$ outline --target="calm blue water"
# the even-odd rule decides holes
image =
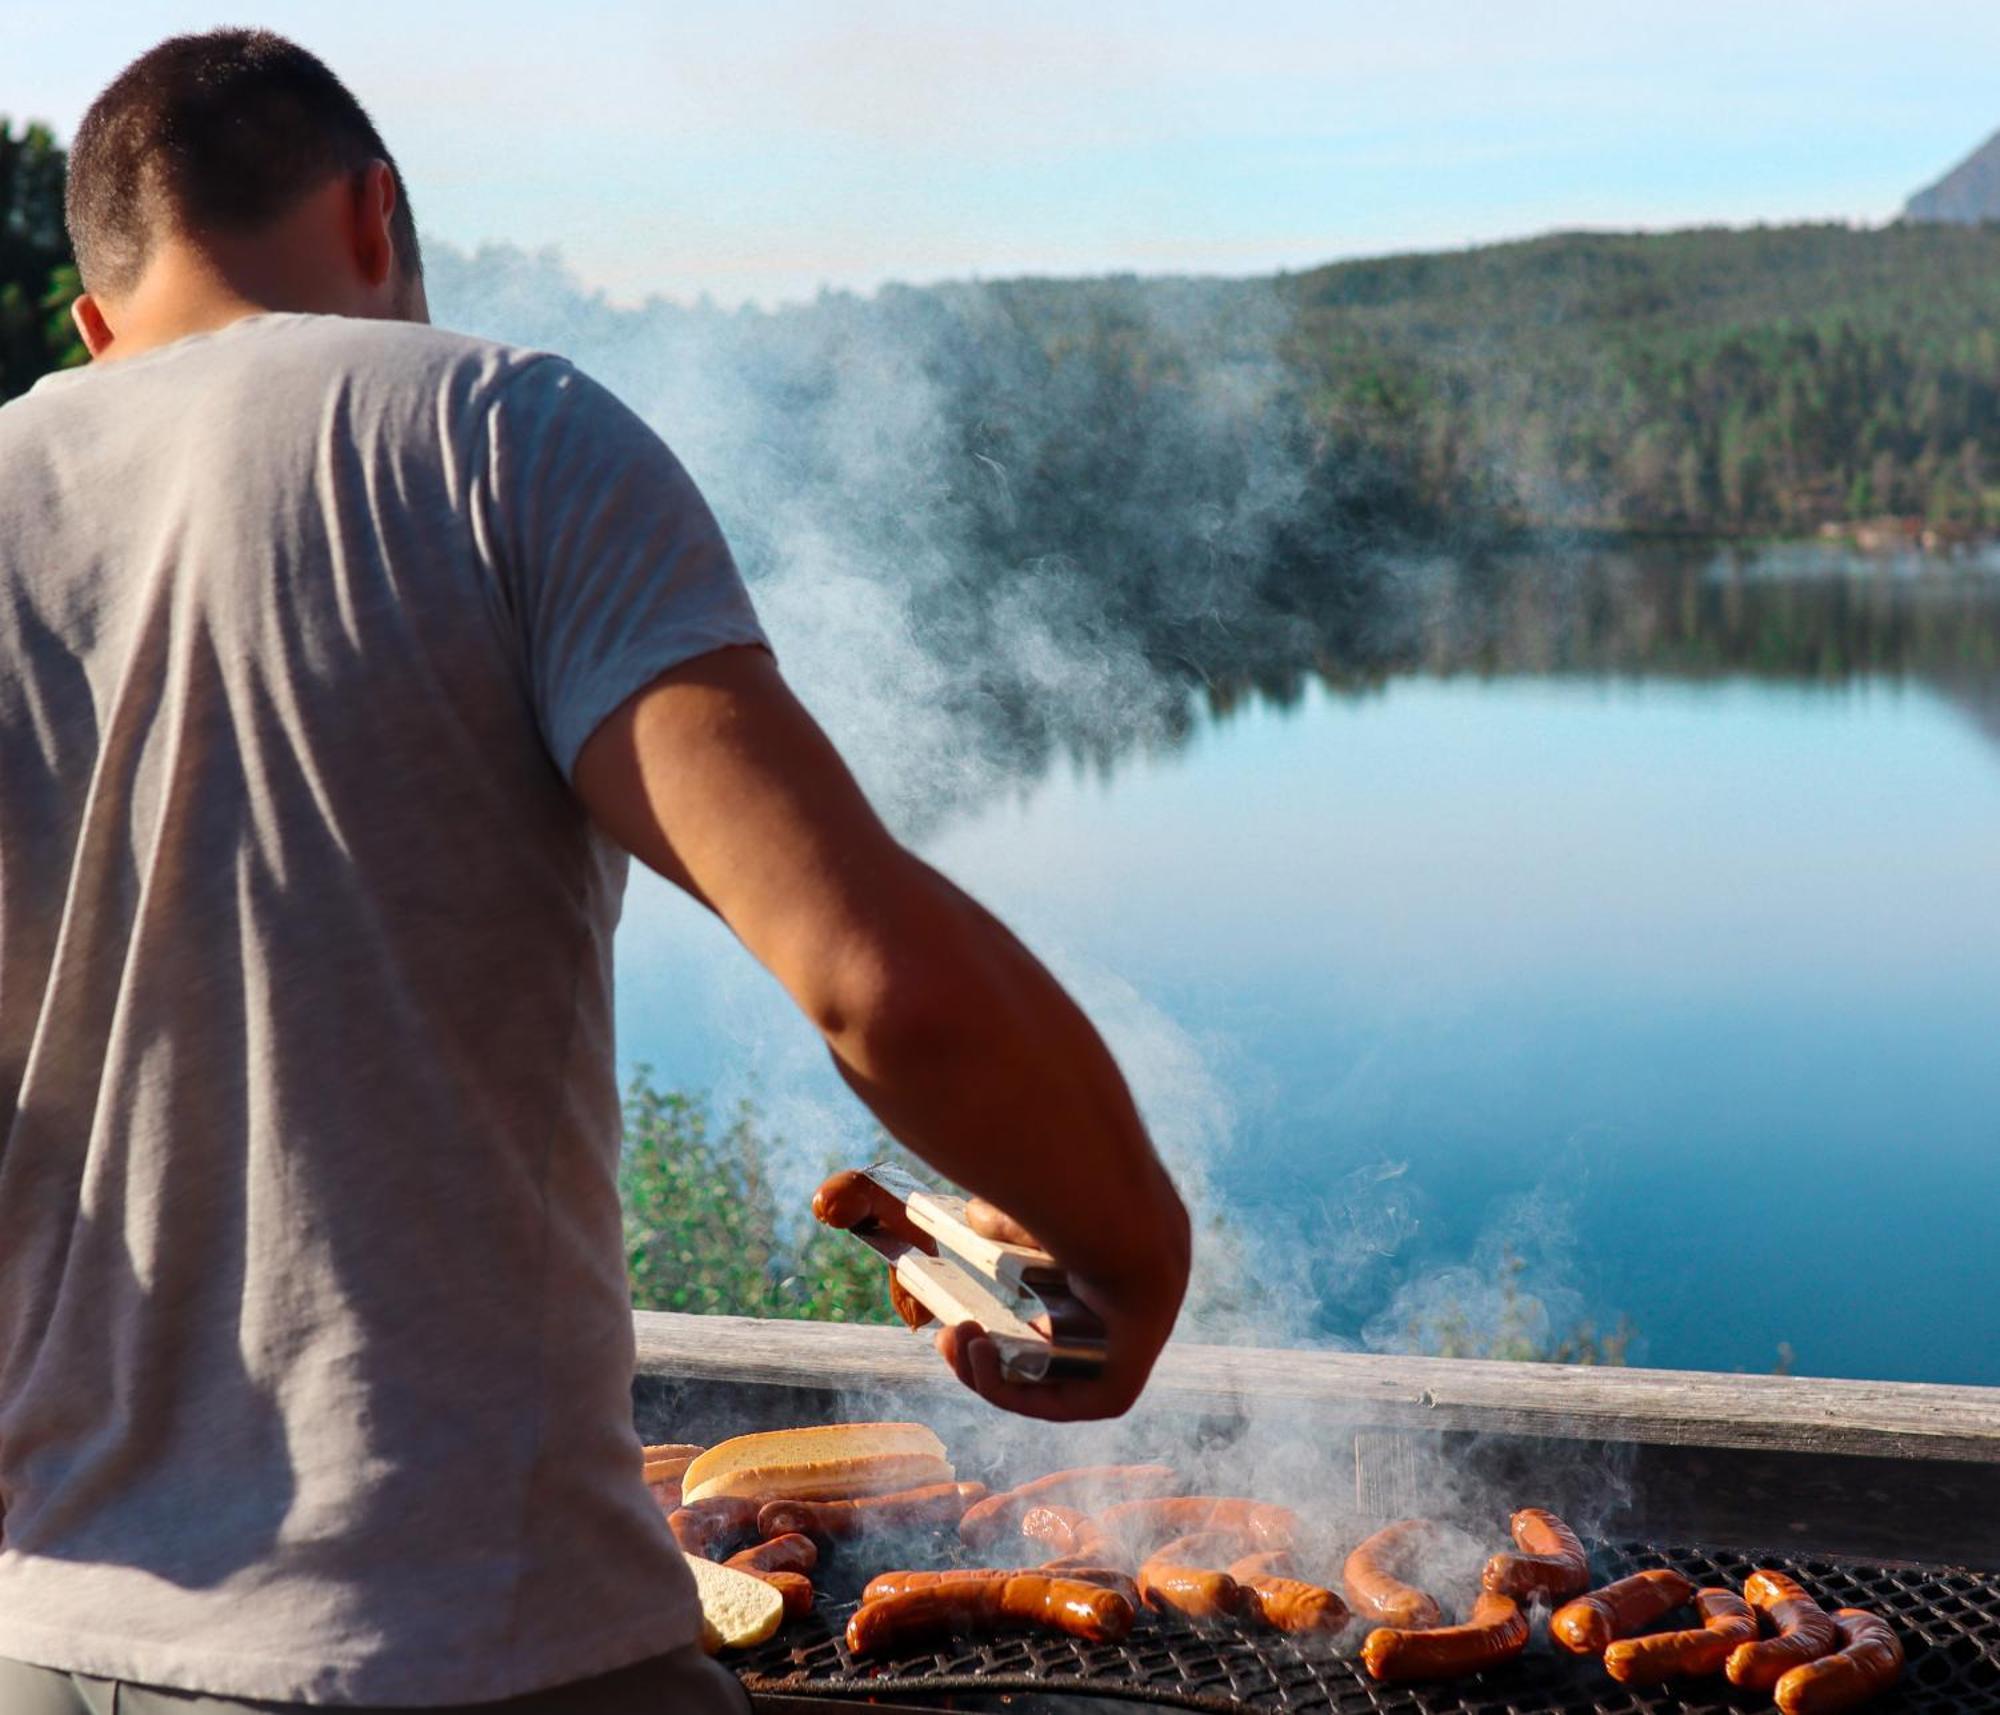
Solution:
[[[1314,1329],[1369,1345],[1420,1342],[1453,1317],[1490,1331],[1508,1254],[1559,1333],[1580,1319],[1634,1325],[1633,1362],[1768,1371],[1788,1344],[1802,1373],[2000,1383],[2000,742],[1952,699],[1917,682],[1407,677],[1358,697],[1314,687],[1292,708],[1249,703],[1170,753],[1129,757],[1107,776],[1061,771],[945,830],[929,855],[1023,930],[1102,1017],[1162,1131],[1205,1157],[1217,1194],[1310,1262]],[[801,1184],[825,1153],[864,1149],[865,1134],[804,1033],[732,943],[655,883],[637,884],[621,944],[621,1046],[669,1080],[756,1094],[801,1149]]]

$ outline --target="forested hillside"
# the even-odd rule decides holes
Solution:
[[[1823,226],[1642,235],[1562,235],[1463,253],[1412,256],[1326,267],[1284,283],[1298,310],[1291,359],[1314,387],[1316,414],[1392,438],[1432,492],[1476,475],[1523,518],[1616,528],[1794,532],[1827,521],[1897,512],[1966,528],[2000,521],[2000,228],[1901,225],[1873,231]]]
[[[1072,550],[1082,483],[1116,489],[1118,429],[1158,405],[1178,410],[1239,385],[1247,351],[1278,354],[1278,384],[1261,383],[1259,438],[1290,445],[1311,478],[1274,548],[1313,557],[1323,541],[1370,533],[1481,538],[1520,527],[1690,533],[1804,533],[1826,524],[1894,515],[1950,535],[2000,526],[2000,227],[1907,224],[1876,230],[1821,226],[1640,235],[1568,234],[1475,250],[1339,264],[1270,281],[1035,281],[892,290],[883,317],[924,330],[927,352],[950,352],[960,374],[1011,366],[999,398],[1060,400],[1074,415],[1065,436],[1038,435],[1033,469],[1009,461],[1010,427],[991,392],[966,391],[957,441],[972,456],[1010,470],[1003,549],[1025,556]],[[79,354],[64,310],[76,287],[61,229],[62,154],[44,128],[0,129],[0,399]],[[763,320],[776,353],[796,345],[802,320],[851,317],[853,299],[837,295]],[[1005,358],[971,349],[997,335]]]

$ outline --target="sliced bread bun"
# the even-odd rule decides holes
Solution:
[[[701,1606],[704,1650],[712,1655],[721,1649],[746,1647],[765,1641],[776,1632],[785,1615],[783,1598],[774,1586],[739,1570],[691,1555],[686,1561],[694,1578]]]
[[[703,1452],[703,1448],[695,1444],[663,1444],[646,1446],[643,1450],[644,1479],[651,1482],[680,1477],[691,1462]]]
[[[775,1431],[736,1437],[718,1444],[692,1461],[681,1475],[684,1503],[720,1497],[802,1500],[855,1498],[953,1480],[954,1473],[940,1439],[927,1427],[912,1423],[854,1423]]]
[[[740,1468],[706,1483],[700,1496],[684,1496],[684,1501],[713,1498],[744,1498],[763,1502],[836,1500],[893,1494],[906,1490],[953,1482],[955,1474],[950,1462],[933,1456],[889,1453],[862,1455],[790,1465]]]

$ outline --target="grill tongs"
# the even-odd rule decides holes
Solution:
[[[1027,1382],[1094,1374],[1104,1363],[1104,1330],[1099,1319],[1072,1294],[1065,1270],[1045,1251],[986,1238],[967,1224],[965,1198],[931,1190],[895,1166],[879,1163],[829,1182],[815,1208],[838,1183],[864,1193],[868,1212],[853,1221],[834,1220],[889,1262],[895,1308],[913,1329],[937,1320],[950,1324],[974,1321],[992,1338],[1006,1379]]]

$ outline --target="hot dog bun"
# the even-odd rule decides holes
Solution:
[[[766,1640],[776,1632],[784,1617],[784,1600],[779,1590],[759,1577],[703,1559],[689,1558],[687,1563],[694,1577],[701,1605],[704,1649],[712,1655],[721,1649],[746,1647]]]
[[[915,1423],[851,1423],[750,1434],[723,1441],[692,1460],[681,1476],[684,1504],[722,1496],[768,1500],[839,1500],[887,1493],[954,1481],[954,1472],[939,1438],[930,1429]]]
[[[705,1450],[701,1446],[694,1444],[660,1444],[643,1447],[643,1467],[645,1480],[650,1483],[681,1478],[689,1464]]]

